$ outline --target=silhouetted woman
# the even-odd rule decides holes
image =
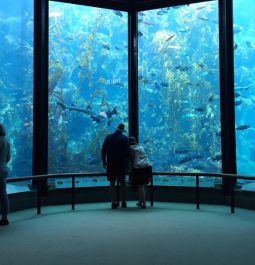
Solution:
[[[1,211],[2,217],[0,221],[0,225],[8,225],[9,223],[7,216],[9,211],[9,202],[6,189],[6,179],[8,175],[7,163],[10,161],[10,145],[8,141],[6,140],[5,135],[6,135],[4,126],[0,123],[0,201]]]
[[[138,189],[139,201],[136,205],[144,209],[146,208],[146,195],[147,185],[152,175],[152,167],[150,162],[142,146],[137,143],[135,137],[129,137],[130,150],[131,154],[132,174],[134,184]]]

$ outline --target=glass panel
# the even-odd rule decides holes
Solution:
[[[237,173],[241,175],[254,175],[255,169],[255,121],[254,117],[255,107],[255,96],[254,92],[255,86],[255,82],[254,78],[255,72],[254,64],[255,58],[255,18],[253,12],[255,8],[255,2],[251,0],[248,0],[244,2],[240,0],[233,0],[234,8],[234,52],[235,74],[235,104],[236,126],[236,141],[237,163]],[[246,183],[243,187],[244,190],[251,190],[255,191],[255,185],[249,181],[239,181],[240,185]]]
[[[32,151],[33,119],[32,115],[33,109],[33,24],[33,1],[29,0],[19,0],[1,1],[0,22],[1,43],[0,50],[0,62],[1,66],[0,71],[0,122],[4,124],[7,133],[7,137],[11,145],[11,160],[9,164],[9,177],[28,176],[32,175]],[[27,187],[23,187],[23,184],[9,184],[7,188],[8,193],[27,190]]]
[[[101,146],[104,139],[107,134],[114,131],[119,122],[124,122],[128,127],[128,60],[127,55],[128,51],[127,13],[105,9],[55,2],[51,1],[49,8],[49,125],[49,173],[68,172],[100,171],[104,172],[101,160]],[[97,182],[100,186],[102,181],[100,177]]]
[[[140,143],[144,145],[153,165],[154,171],[221,172],[220,104],[219,99],[219,47],[218,24],[218,1],[210,1],[201,3],[165,8],[138,13],[139,30],[138,34],[139,40],[139,130]],[[185,178],[175,177],[168,178],[159,176],[155,178],[155,185],[176,185],[191,186],[195,184],[194,178]],[[202,186],[215,186],[215,179],[206,177],[203,181]]]

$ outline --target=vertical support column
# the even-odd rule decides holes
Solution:
[[[138,134],[139,136],[138,127],[138,52],[137,29],[137,14],[135,6],[135,3],[131,2],[130,5],[130,9],[128,17],[128,44],[129,62],[128,66],[129,82],[129,135],[135,136],[138,141]]]
[[[235,116],[234,93],[234,66],[233,31],[233,0],[219,0],[219,16],[220,58],[220,95],[221,117],[221,130],[222,152],[222,172],[225,173],[236,174],[236,154],[235,131]],[[225,194],[229,195],[230,193],[232,182],[234,180],[223,178],[223,189]]]
[[[72,206],[72,210],[76,209],[75,208],[75,178],[76,177],[72,176],[72,204],[71,202]]]
[[[34,131],[33,136],[33,164],[32,169],[33,175],[47,174],[48,160],[48,19],[49,7],[48,0],[35,0],[34,3],[34,95],[33,118]],[[33,185],[38,185],[38,191],[42,193],[46,191],[47,187],[47,179],[42,179],[33,182]]]
[[[234,186],[234,182],[232,178],[231,186],[231,190],[230,195],[231,201],[230,205],[231,203],[231,213],[234,213],[235,211],[235,201]]]
[[[150,186],[150,202],[151,208],[153,206],[154,202],[154,187],[153,178],[153,174],[151,175]]]
[[[196,208],[199,209],[200,209],[200,197],[199,194],[200,196],[199,191],[199,175],[196,175]]]

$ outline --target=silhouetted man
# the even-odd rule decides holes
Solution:
[[[127,165],[129,157],[129,146],[128,137],[123,134],[125,128],[124,124],[120,123],[117,127],[115,132],[111,134],[107,135],[102,146],[102,154],[101,152],[102,157],[103,165],[106,170],[107,174],[107,178],[110,183],[109,190],[112,202],[112,209],[117,209],[118,205],[116,197],[116,191],[115,186],[117,178],[121,184],[122,209],[127,207],[126,200],[126,196],[125,173],[125,169]]]

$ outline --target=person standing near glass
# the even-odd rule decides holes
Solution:
[[[127,208],[126,197],[126,190],[125,177],[125,173],[129,159],[129,146],[128,137],[122,133],[126,130],[124,124],[120,123],[117,127],[115,132],[111,134],[107,135],[102,146],[101,154],[103,163],[103,167],[106,168],[107,178],[110,183],[109,190],[112,202],[112,209],[117,209],[118,206],[115,186],[117,178],[120,183],[120,188],[122,200],[121,204],[122,208]]]
[[[129,137],[130,149],[131,156],[132,174],[133,182],[135,186],[137,186],[138,191],[139,201],[137,204],[137,206],[143,209],[146,209],[146,196],[147,184],[149,183],[150,179],[152,176],[152,167],[150,162],[142,146],[138,144],[135,137]]]
[[[6,189],[6,179],[8,175],[7,163],[10,161],[10,145],[8,141],[6,140],[5,135],[6,135],[4,126],[0,123],[0,202],[1,210],[2,217],[0,221],[0,225],[8,225],[9,223],[7,216],[9,211],[9,201]]]

